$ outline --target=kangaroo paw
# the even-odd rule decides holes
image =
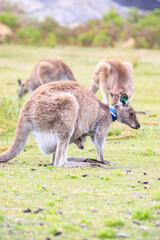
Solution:
[[[88,158],[83,161],[85,162],[94,163],[103,164],[107,164],[105,165],[110,164],[108,161],[104,160],[105,161],[100,161],[96,159]]]
[[[106,160],[105,159],[104,164],[109,165],[111,164]]]

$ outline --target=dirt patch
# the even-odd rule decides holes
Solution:
[[[158,123],[157,122],[147,121],[144,121],[140,122],[141,124],[148,125],[158,125]]]
[[[130,131],[129,128],[128,128],[125,126],[121,127],[125,130],[117,136],[109,136],[105,138],[108,140],[123,139],[123,138],[130,137],[135,137],[136,135],[136,134]]]

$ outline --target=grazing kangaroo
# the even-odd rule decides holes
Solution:
[[[88,133],[96,149],[99,160],[103,163],[105,163],[103,156],[103,148],[108,129],[110,125],[115,119],[130,126],[131,128],[138,129],[140,125],[136,117],[134,109],[131,106],[127,101],[127,96],[123,99],[116,105],[112,107],[102,103],[90,90],[76,82],[66,81],[68,82],[57,82],[45,84],[37,89],[28,99],[21,109],[14,141],[11,147],[5,152],[0,155],[0,162],[2,163],[6,162],[15,157],[21,152],[25,145],[29,134],[32,132],[36,139],[38,145],[41,151],[46,154],[52,154],[52,161],[54,165],[59,167],[64,166],[88,166],[90,163],[82,162],[67,162],[67,151],[68,145],[85,134]]]
[[[22,96],[28,92],[32,92],[40,86],[47,83],[57,81],[63,81],[67,80],[76,81],[76,80],[71,70],[63,61],[58,59],[51,58],[42,61],[36,65],[30,77],[26,82],[22,83],[20,79],[18,81],[18,87],[17,91],[19,99],[20,98],[22,98]]]
[[[133,69],[132,64],[128,62],[124,62],[122,63],[116,60],[109,59],[101,59],[95,68],[93,72],[93,79],[90,88],[90,89],[95,95],[99,88],[100,88],[103,98],[103,102],[107,104],[108,103],[109,105],[109,95],[111,95],[112,99],[112,105],[117,104],[120,92],[126,92],[128,96],[130,101],[133,95],[134,90],[133,83]]]

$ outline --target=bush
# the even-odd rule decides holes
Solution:
[[[102,20],[106,22],[108,24],[113,24],[118,26],[122,26],[124,21],[123,20],[123,19],[119,14],[115,12],[114,8],[111,8],[109,12],[106,14],[104,16]]]
[[[24,26],[20,28],[17,32],[18,40],[20,43],[35,44],[40,44],[41,40],[41,33],[39,29],[35,27],[31,26]]]
[[[46,40],[46,45],[50,47],[55,47],[57,44],[56,40],[56,36],[52,33],[48,33]]]
[[[111,38],[109,36],[106,30],[102,30],[101,32],[94,37],[93,42],[93,46],[99,46],[103,47],[108,46],[112,46],[112,42],[113,43]]]
[[[83,46],[91,46],[92,45],[92,41],[93,41],[95,35],[93,31],[91,29],[90,31],[82,33],[77,36],[78,41],[78,45]]]
[[[84,25],[78,27],[74,29],[70,29],[66,27],[62,27],[51,18],[47,16],[44,21],[40,22],[26,19],[26,21],[20,21],[18,15],[16,16],[9,12],[5,12],[0,14],[0,22],[5,24],[12,28],[14,28],[15,38],[9,39],[11,41],[18,42],[22,44],[31,44],[46,45],[54,48],[58,44],[67,45],[67,44],[80,46],[111,47],[122,45],[123,41],[127,42],[130,39],[134,39],[134,47],[141,48],[160,48],[160,26],[159,22],[160,16],[160,11],[158,8],[152,12],[145,13],[145,15],[140,15],[137,9],[133,8],[129,11],[129,16],[124,20],[112,7],[109,12],[105,14],[103,18],[99,20],[90,20]]]
[[[145,37],[138,37],[136,40],[136,47],[139,48],[149,48],[150,44],[146,39]]]
[[[42,32],[48,32],[46,33],[53,32],[55,30],[58,25],[54,20],[54,19],[50,17],[46,17],[40,24],[40,28]]]
[[[129,23],[137,23],[139,20],[140,16],[138,11],[139,10],[133,7],[128,11],[128,16],[129,16],[127,20],[128,20]]]
[[[17,23],[16,17],[11,13],[9,12],[3,12],[5,13],[1,13],[0,16],[0,22],[10,27],[11,28],[12,28],[16,27]]]

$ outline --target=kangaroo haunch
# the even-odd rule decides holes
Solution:
[[[111,113],[107,104],[103,104],[92,92],[85,87],[75,82],[69,81],[67,82],[58,82],[45,84],[37,89],[28,99],[21,109],[14,141],[11,147],[5,152],[0,155],[0,162],[6,162],[18,155],[24,147],[29,134],[32,132],[36,139],[38,145],[41,151],[46,154],[52,154],[52,160],[55,166],[88,166],[90,163],[67,162],[67,149],[69,144],[74,142],[79,138],[87,133],[88,133],[96,149],[100,161],[104,163],[103,150],[105,139],[109,127],[112,122]],[[136,117],[135,112],[131,105],[127,102],[123,105],[120,101],[114,108],[116,115],[113,113],[115,119],[130,126],[131,128],[138,129],[140,125]]]
[[[96,66],[93,72],[93,77],[90,89],[95,95],[98,90],[100,87],[101,93],[102,91],[103,101],[104,103],[109,104],[109,95],[111,95],[112,99],[112,105],[117,104],[117,103],[119,99],[119,94],[122,92],[126,92],[130,101],[133,95],[134,90],[133,83],[133,69],[132,64],[128,62],[124,62],[122,63],[117,60],[111,59],[103,59],[99,61],[99,62]]]

